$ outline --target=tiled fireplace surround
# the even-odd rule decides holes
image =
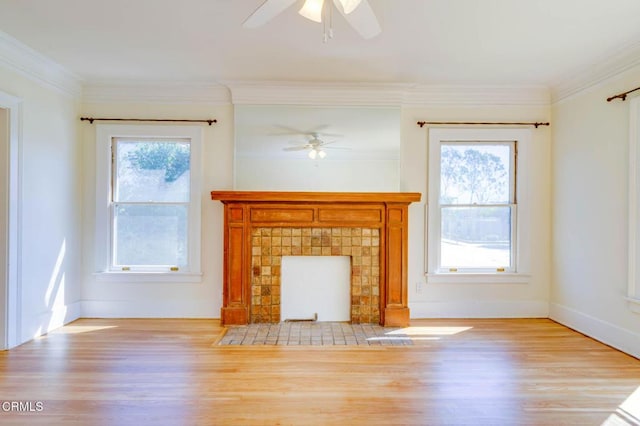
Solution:
[[[379,254],[380,238],[379,229],[361,228],[287,228],[277,227],[271,228],[262,227],[252,229],[252,255],[251,302],[250,323],[276,323],[280,321],[280,294],[281,256],[351,256],[351,323],[380,323],[379,293],[380,271],[380,258]]]
[[[280,284],[282,256],[351,256],[351,323],[377,323],[390,326],[407,326],[409,322],[406,275],[407,265],[408,203],[420,200],[420,193],[331,193],[212,191],[211,198],[225,203],[225,229],[223,303],[221,318],[222,324],[275,323],[280,322]]]

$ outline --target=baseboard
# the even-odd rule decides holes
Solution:
[[[220,318],[220,310],[213,307],[211,301],[175,300],[146,302],[134,301],[82,301],[82,317],[89,318]]]
[[[22,323],[22,334],[20,344],[24,343],[65,325],[81,317],[82,309],[81,301],[78,301],[67,305],[55,306],[49,311],[43,312],[31,318],[23,318]]]
[[[549,314],[549,307],[548,302],[544,301],[458,301],[444,302],[438,301],[436,302],[417,302],[409,303],[411,318],[417,319],[420,318],[547,318]]]
[[[80,300],[71,304],[67,305],[67,310],[66,314],[64,318],[63,325],[67,324],[81,317],[82,311],[82,304]]]
[[[571,308],[551,302],[549,318],[559,323],[575,330],[603,343],[637,358],[640,358],[640,334],[608,322],[599,319]]]

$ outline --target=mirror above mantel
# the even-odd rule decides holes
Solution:
[[[331,191],[394,192],[399,191],[400,145],[400,109],[392,107],[329,107],[278,105],[238,105],[235,109],[235,149],[234,186],[236,190],[269,191]]]

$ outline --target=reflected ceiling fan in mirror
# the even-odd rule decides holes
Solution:
[[[327,156],[326,149],[339,149],[346,150],[350,149],[346,147],[329,146],[337,141],[324,141],[320,139],[320,133],[313,132],[305,135],[310,139],[305,144],[283,148],[284,151],[299,151],[308,150],[308,157],[311,159],[323,159]],[[341,135],[332,135],[336,137]]]
[[[377,18],[367,0],[305,0],[304,4],[299,11],[300,15],[315,22],[324,23],[323,32],[324,42],[333,37],[333,27],[332,23],[333,5],[342,14],[350,25],[365,39],[373,38],[382,31]],[[256,28],[262,26],[299,0],[265,0],[243,23],[244,28]]]

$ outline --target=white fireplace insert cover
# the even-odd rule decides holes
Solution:
[[[318,321],[350,321],[351,301],[350,293],[351,281],[351,256],[283,256],[281,263],[281,321],[313,319],[316,313]]]

